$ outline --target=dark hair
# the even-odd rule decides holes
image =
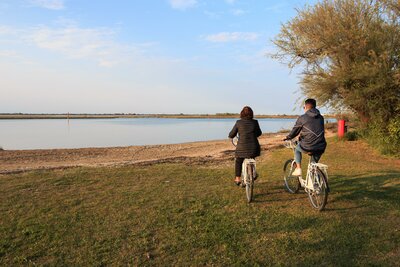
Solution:
[[[314,99],[308,98],[310,99],[305,100],[305,105],[311,105],[314,109],[316,106],[316,100]]]
[[[253,119],[253,111],[249,106],[245,106],[242,110],[240,114],[241,119],[242,118],[249,119]]]

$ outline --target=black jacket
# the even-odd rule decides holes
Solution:
[[[229,138],[234,138],[239,133],[239,140],[236,149],[235,153],[235,157],[242,158],[254,158],[260,155],[260,146],[257,138],[262,134],[258,121],[253,119],[241,119],[237,120],[233,128],[229,134]]]
[[[295,125],[290,133],[287,137],[288,139],[292,139],[300,134],[299,141],[300,139],[300,147],[304,150],[308,152],[314,152],[323,153],[325,150],[327,145],[324,134],[324,119],[317,108],[312,108],[304,114],[298,118]]]

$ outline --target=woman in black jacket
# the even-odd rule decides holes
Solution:
[[[229,138],[234,138],[239,133],[239,140],[236,148],[235,155],[235,184],[240,185],[241,180],[242,164],[245,158],[254,158],[260,155],[260,145],[257,138],[262,134],[258,121],[253,119],[253,111],[250,107],[246,106],[242,109],[240,115],[241,119],[236,121],[235,125],[229,134]]]

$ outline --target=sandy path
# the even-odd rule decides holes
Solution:
[[[32,170],[45,169],[58,169],[82,166],[92,167],[105,166],[114,166],[138,164],[149,164],[163,162],[197,162],[217,160],[226,160],[234,158],[234,148],[229,139],[221,140],[168,145],[131,146],[127,147],[97,148],[63,149],[29,150],[8,150],[0,151],[0,174],[15,173]],[[278,134],[265,134],[259,138],[259,140],[263,150],[271,149],[280,145],[285,135],[283,132]]]

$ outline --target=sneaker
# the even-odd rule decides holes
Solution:
[[[292,176],[301,176],[302,172],[301,168],[297,168],[293,171]]]

